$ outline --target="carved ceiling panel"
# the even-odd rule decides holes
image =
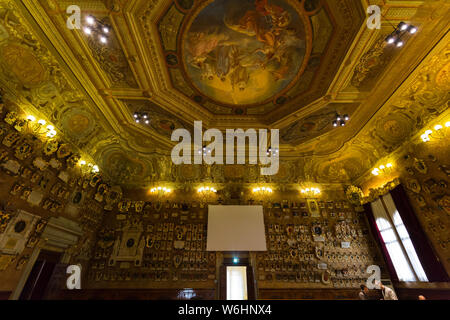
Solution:
[[[395,149],[449,106],[449,48],[441,44],[447,42],[449,4],[444,1],[423,2],[411,1],[395,2],[383,1],[382,12],[384,19],[381,30],[369,30],[365,23],[365,9],[360,1],[280,0],[257,1],[183,0],[78,1],[84,18],[89,13],[112,27],[107,46],[79,31],[66,28],[66,7],[74,3],[68,0],[21,0],[0,2],[0,81],[5,92],[24,110],[49,119],[74,147],[91,156],[112,181],[127,186],[144,186],[153,181],[163,180],[184,183],[209,179],[222,183],[227,181],[293,183],[303,180],[334,183],[351,181],[363,174],[379,159]],[[180,127],[191,129],[194,120],[202,120],[205,128],[280,128],[281,162],[279,173],[272,177],[260,177],[258,166],[173,166],[168,157],[173,143],[169,140],[172,130]],[[384,39],[392,30],[392,24],[409,20],[420,28],[418,34],[405,40],[406,44],[400,51],[386,46]],[[344,128],[333,128],[331,122],[336,112],[350,114],[351,120]],[[152,120],[149,125],[134,123],[134,111],[147,112]]]

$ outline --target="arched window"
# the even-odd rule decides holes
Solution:
[[[420,281],[427,282],[428,280],[406,229],[390,194],[388,194],[371,203],[372,210],[376,223],[376,225],[380,233],[398,277],[399,281]]]

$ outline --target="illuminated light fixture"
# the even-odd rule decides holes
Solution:
[[[449,121],[445,123],[445,127],[449,128],[450,126],[450,121]]]
[[[147,113],[145,112],[136,112],[133,114],[133,118],[134,118],[136,123],[138,123],[138,124],[142,122],[148,125],[149,123],[150,125],[150,119]]]
[[[233,263],[236,264],[240,263],[239,262],[239,258],[235,257],[233,259]]]
[[[94,173],[98,173],[99,171],[99,167],[96,165],[95,164],[92,168],[92,169]]]
[[[27,118],[28,121],[30,121],[34,122],[36,119],[34,116],[30,115],[28,115]]]
[[[41,118],[38,122],[38,124],[42,125],[42,126],[46,124],[46,121],[42,119]]]
[[[422,134],[421,137],[421,138],[423,142],[427,142],[431,140],[429,137],[430,136],[426,134]]]
[[[277,154],[279,153],[279,149],[277,148],[273,148],[273,150],[271,146],[270,145],[266,152],[266,156],[267,154],[268,156],[272,154],[276,155]]]
[[[333,127],[341,126],[341,127],[345,126],[346,123],[350,118],[348,114],[340,115],[340,114],[336,112],[335,118],[332,122]]]
[[[155,187],[150,190],[151,193],[156,194],[156,193],[160,195],[162,195],[167,194],[172,192],[173,191],[169,188],[158,186],[159,187]]]
[[[393,168],[393,164],[392,163],[388,163],[384,165],[382,164],[378,167],[374,168],[371,173],[376,176],[377,176],[382,173],[388,173]]]
[[[437,131],[442,129],[443,127],[443,126],[439,124],[437,125],[433,128]]]
[[[389,44],[392,44],[396,41],[396,37],[391,35],[392,36],[390,36],[386,38],[386,42]]]
[[[398,28],[402,31],[406,31],[404,30],[408,29],[409,25],[403,22],[400,22],[398,26]]]
[[[255,193],[268,194],[273,192],[273,190],[269,187],[257,187],[252,189],[252,191]]]
[[[57,132],[54,130],[49,130],[46,135],[47,137],[52,138],[55,136],[56,136]]]
[[[202,194],[213,193],[217,193],[217,191],[214,187],[210,187],[206,186],[207,187],[199,187],[197,190],[198,193],[204,193]]]
[[[49,131],[54,131],[54,126],[50,125],[48,125],[47,128]]]
[[[84,33],[87,35],[95,35],[102,44],[107,44],[108,40],[107,36],[110,32],[110,27],[101,21],[97,19],[93,16],[89,15],[85,20],[86,25],[83,28]]]
[[[408,33],[412,35],[418,32],[418,28],[412,25],[408,24],[404,22],[400,22],[391,34],[387,36],[385,40],[387,44],[391,45],[394,44],[398,47],[402,47],[404,45],[404,41],[401,40],[402,36]]]
[[[209,153],[211,153],[211,149],[206,147],[206,145],[205,145],[199,150],[197,151],[199,152],[197,153],[202,154],[203,151],[203,156],[205,156]]]
[[[89,16],[86,18],[86,22],[90,25],[94,25],[95,23],[95,18],[93,16]]]
[[[320,194],[321,192],[319,188],[312,187],[310,188],[302,189],[299,191],[303,194],[310,196],[312,196]]]
[[[82,166],[86,165],[86,161],[84,160],[82,160],[78,163]]]

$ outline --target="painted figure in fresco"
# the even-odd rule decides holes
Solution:
[[[190,27],[184,38],[185,60],[187,72],[199,90],[223,101],[231,100],[237,103],[250,102],[254,99],[268,97],[286,87],[297,74],[305,56],[304,26],[300,15],[291,7],[277,0],[262,0],[246,1],[242,3],[238,0],[216,0],[200,12]],[[245,92],[251,93],[246,97]]]
[[[200,32],[192,32],[188,34],[188,39],[187,43],[186,48],[192,56],[191,64],[192,64],[200,68],[207,58],[209,53],[213,51],[221,42],[227,40],[228,36],[224,34],[220,34],[215,32],[208,33]]]

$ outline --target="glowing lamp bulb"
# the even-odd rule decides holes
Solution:
[[[403,22],[402,21],[399,25],[399,29],[402,31],[404,31],[408,28],[408,24],[407,24]]]
[[[89,16],[86,18],[86,22],[90,25],[93,25],[95,23],[95,19],[91,16]]]
[[[34,122],[36,119],[34,116],[30,115],[27,117],[27,120]]]
[[[410,34],[415,34],[417,32],[417,28],[413,26],[410,26],[409,31]]]
[[[445,127],[448,127],[446,128],[450,127],[450,121],[449,121],[445,123]]]
[[[43,125],[47,124],[46,123],[46,121],[42,119],[41,118],[38,122],[38,124]]]
[[[442,129],[443,127],[444,126],[437,124],[439,125],[437,125],[433,128],[437,131]]]

